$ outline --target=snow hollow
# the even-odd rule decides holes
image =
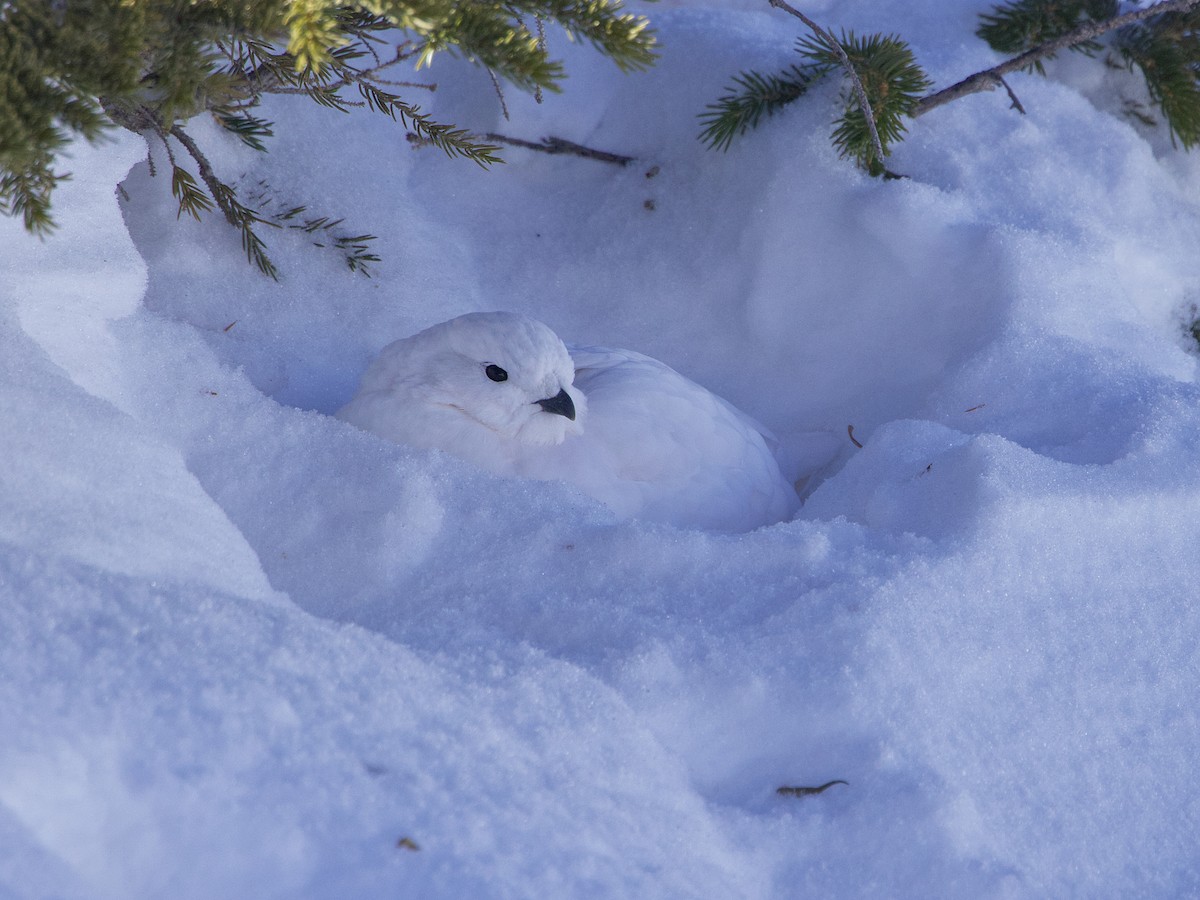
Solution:
[[[393,122],[277,97],[267,111],[279,135],[258,155],[199,120],[189,126],[223,176],[375,234],[382,261],[366,279],[298,234],[268,235],[281,281],[256,274],[220,217],[178,222],[165,174],[151,175],[145,142],[129,134],[71,148],[53,236],[41,241],[0,219],[0,896],[17,898],[1182,897],[1200,894],[1200,554],[1200,409],[1196,345],[1184,328],[1200,299],[1200,160],[1123,117],[1102,64],[1061,59],[1046,78],[1014,76],[1027,116],[996,93],[975,94],[916,120],[891,161],[904,181],[871,180],[831,148],[832,90],[796,103],[720,154],[699,143],[697,116],[739,70],[787,65],[798,23],[758,2],[648,5],[664,54],[652,71],[625,76],[590,50],[559,42],[571,78],[542,105],[509,91],[506,122],[486,73],[439,57],[428,107],[444,121],[536,140],[549,134],[636,158],[626,167],[511,148],[495,172],[410,146]],[[497,478],[445,454],[397,446],[332,418],[381,346],[453,315],[496,308],[541,318],[568,342],[629,348],[659,358],[766,424],[782,440],[806,499],[794,520],[735,536],[623,520],[565,484]],[[939,86],[996,61],[972,30],[986,3],[810,3],[826,25],[903,34]],[[810,797],[776,790],[844,781]]]

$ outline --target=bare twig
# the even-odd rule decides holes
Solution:
[[[1027,113],[1014,91],[1002,77],[996,76],[999,83],[1004,87],[1008,94],[1011,102],[1011,108],[1015,109],[1022,115]]]
[[[168,157],[168,161],[173,169],[177,167],[176,161],[173,150],[168,140],[168,134],[160,127],[153,130],[153,133],[158,137],[162,144]],[[147,157],[151,161],[150,170],[151,177],[157,177],[154,167],[152,154]],[[148,137],[144,133],[143,138]],[[149,148],[149,139],[147,143]]]
[[[503,117],[506,122],[510,120],[509,112],[502,87],[498,78],[495,73],[491,68],[487,68],[486,70],[490,78],[495,93],[499,101]]]
[[[385,85],[426,90],[436,92],[438,86],[437,83],[426,83],[392,80],[373,77],[369,80],[376,85]]]
[[[538,38],[537,43],[539,51],[545,54],[546,50],[546,38],[543,18],[540,14],[535,17]],[[534,92],[535,100],[538,104],[542,104],[544,99],[541,86],[537,85]]]
[[[863,444],[855,437],[853,424],[847,425],[847,431],[849,439],[858,448],[863,448]]]
[[[783,796],[805,796],[818,795],[833,786],[839,784],[848,786],[848,782],[839,779],[831,781],[819,786],[814,787],[800,786],[784,786],[777,788],[776,793]]]
[[[784,0],[768,0],[769,4],[798,18],[837,54],[850,79],[859,104],[867,123],[873,148],[880,166],[884,165],[884,153],[873,113],[862,81],[841,44],[827,31],[811,19]]]
[[[1014,71],[1022,70],[1059,51],[1093,39],[1108,32],[1163,13],[1175,11],[1184,12],[1200,4],[1200,0],[1163,0],[1154,5],[1100,22],[1087,22],[1058,38],[1035,47],[992,68],[976,73],[951,86],[928,96],[919,101],[911,114],[914,118],[960,97],[1001,86],[1007,87],[1002,77]],[[1023,111],[1010,90],[1015,107]],[[783,0],[769,0],[774,6]]]
[[[545,137],[540,143],[493,133],[482,135],[485,139],[523,148],[535,150],[549,154],[570,154],[623,166],[636,158],[605,151],[598,150],[556,137]]]

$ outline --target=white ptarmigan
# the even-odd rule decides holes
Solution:
[[[549,326],[509,311],[466,314],[387,345],[364,373],[357,395],[337,413],[338,418],[398,443],[446,451],[495,473],[571,483],[623,516],[723,532],[747,531],[791,517],[799,501],[774,454],[775,440],[765,428],[723,400],[655,359],[630,351],[565,345]]]

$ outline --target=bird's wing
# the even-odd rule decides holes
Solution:
[[[660,361],[634,351],[567,344],[575,369],[575,384],[588,395],[589,387],[606,380],[606,374],[618,368],[621,379],[652,393],[664,389],[677,378],[686,383],[687,387],[701,392],[750,430],[758,433],[772,454],[778,459],[780,454],[780,441],[768,427],[722,398],[688,379]],[[692,390],[684,390],[684,395],[692,395]]]
[[[775,440],[765,428],[717,396],[658,361],[633,351],[588,347],[569,347],[576,370],[575,384],[588,398],[588,417],[581,440],[565,442],[556,458],[565,476],[623,513],[683,524],[725,530],[744,530],[784,518],[794,510],[795,493],[781,473],[772,449]]]

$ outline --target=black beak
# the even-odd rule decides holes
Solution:
[[[536,401],[545,411],[564,416],[570,420],[575,420],[576,414],[574,403],[565,390],[560,390],[558,394],[553,397]]]

